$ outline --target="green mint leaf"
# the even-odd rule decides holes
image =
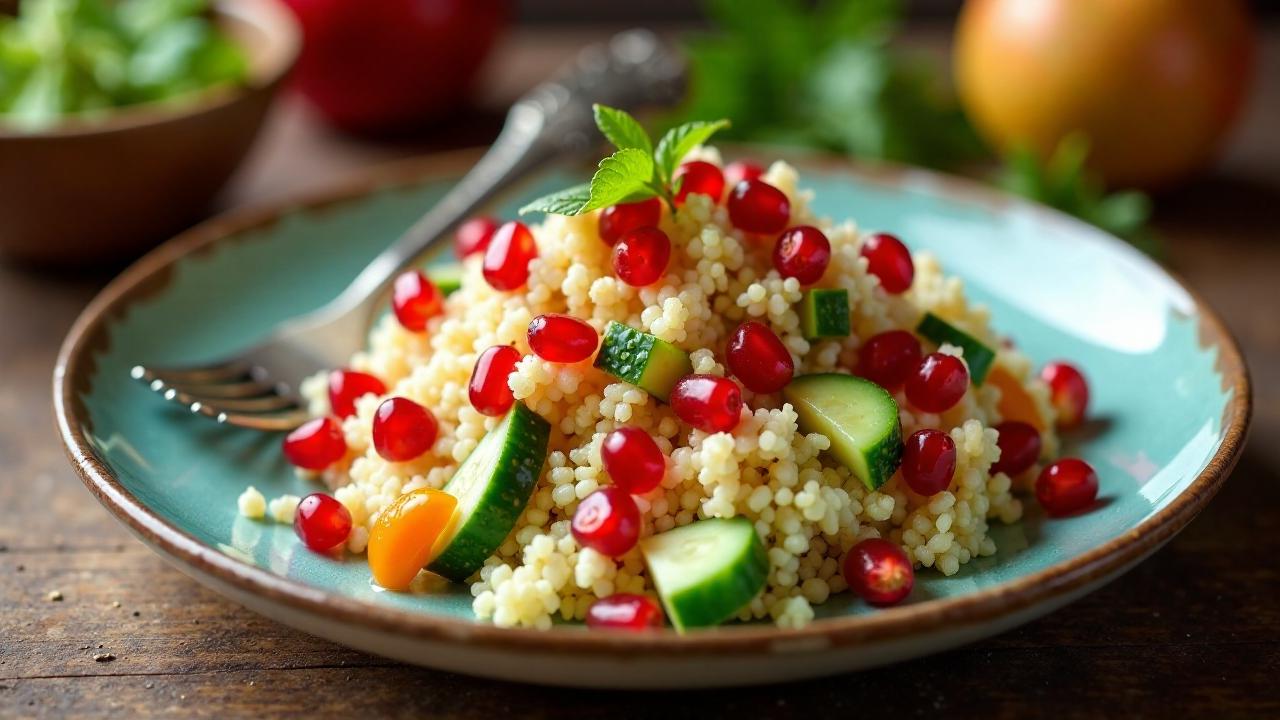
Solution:
[[[703,144],[718,131],[729,127],[729,120],[722,119],[713,122],[703,121],[690,122],[673,128],[663,135],[655,152],[658,170],[661,178],[665,181],[670,179],[681,159],[696,147]]]
[[[619,150],[631,148],[639,149],[650,155],[653,151],[652,142],[643,128],[635,118],[625,111],[594,103],[593,108],[594,118],[597,126],[605,137]]]
[[[638,148],[627,148],[620,150],[601,161],[590,183],[590,196],[588,201],[579,212],[585,212],[610,206],[623,201],[652,196],[651,182],[654,172],[654,161],[650,154]]]
[[[590,199],[590,186],[587,182],[563,190],[545,195],[521,207],[519,211],[521,215],[533,212],[541,212],[545,213],[571,216],[581,214]]]

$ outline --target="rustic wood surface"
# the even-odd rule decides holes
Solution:
[[[706,716],[876,715],[880,717],[973,714],[995,717],[1154,716],[1280,717],[1280,563],[1280,294],[1275,280],[1280,273],[1280,142],[1280,31],[1267,33],[1258,92],[1218,171],[1159,203],[1158,224],[1168,243],[1168,263],[1222,312],[1247,354],[1256,387],[1254,430],[1240,465],[1217,499],[1185,532],[1127,576],[1051,616],[993,639],[944,654],[873,671],[805,683],[716,692],[626,694],[542,688],[487,681],[410,667],[343,648],[268,621],[200,587],[132,539],[88,494],[68,465],[52,429],[48,384],[56,349],[70,322],[111,273],[59,274],[0,266],[0,538],[0,717],[273,716],[600,716],[612,713]],[[280,107],[257,154],[225,202],[232,207],[295,194],[339,178],[343,171],[433,148],[482,142],[496,128],[496,113],[480,113],[424,142],[374,145],[328,135],[291,102]],[[584,39],[584,33],[554,34],[542,31],[509,37],[494,67],[519,68],[517,76],[492,74],[485,105],[497,108]]]

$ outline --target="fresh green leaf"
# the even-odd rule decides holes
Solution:
[[[590,183],[584,183],[556,192],[545,195],[525,205],[518,210],[521,215],[536,212],[571,216],[580,214],[590,199]]]
[[[600,161],[598,168],[590,182],[589,201],[580,209],[579,213],[607,207],[629,199],[653,196],[657,192],[654,188],[654,161],[651,154],[637,148],[625,148]]]
[[[680,161],[696,147],[703,144],[714,134],[730,125],[728,120],[722,119],[715,121],[694,121],[680,125],[666,132],[660,140],[655,152],[659,177],[664,182],[670,179]]]
[[[635,118],[625,111],[598,104],[593,104],[593,112],[596,124],[604,136],[619,150],[630,148],[642,149],[645,153],[653,153],[652,143],[647,133]]]

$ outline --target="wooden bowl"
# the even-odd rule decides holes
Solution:
[[[248,81],[243,87],[211,89],[185,102],[141,105],[122,109],[99,121],[71,119],[45,131],[25,132],[0,126],[0,253],[12,258],[45,265],[89,265],[131,258],[199,218],[245,156],[262,124],[271,99],[300,50],[300,31],[290,11],[275,0],[220,0],[215,8],[220,23],[247,51],[250,68]]]

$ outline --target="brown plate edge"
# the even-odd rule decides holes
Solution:
[[[1122,570],[1154,551],[1188,524],[1218,491],[1240,457],[1252,412],[1251,379],[1236,341],[1215,311],[1178,277],[1161,268],[1192,298],[1201,317],[1202,341],[1219,349],[1218,365],[1233,394],[1224,413],[1224,435],[1220,447],[1197,478],[1167,506],[1126,533],[1093,550],[1030,575],[967,595],[882,610],[873,615],[818,619],[803,628],[785,630],[759,625],[733,626],[682,636],[670,631],[634,635],[514,629],[381,607],[334,595],[252,566],[217,551],[150,511],[126,490],[96,456],[80,428],[74,389],[89,379],[79,376],[93,367],[89,340],[140,295],[151,279],[185,256],[208,249],[219,241],[271,223],[283,214],[304,209],[314,210],[380,190],[458,176],[476,160],[479,150],[464,150],[398,162],[363,171],[332,189],[299,199],[225,213],[188,230],[140,259],[106,287],[76,319],[59,353],[52,379],[56,425],[69,459],[89,490],[133,532],[175,560],[244,590],[304,612],[382,632],[447,643],[456,642],[502,649],[573,653],[588,652],[737,654],[774,651],[781,647],[816,650],[925,634],[938,627],[977,624],[1067,594]],[[1030,204],[969,180],[888,165],[869,167],[841,158],[796,154],[797,165],[838,166],[874,183],[895,187],[902,175],[928,176],[942,194],[996,208],[1017,202],[1071,224],[1084,224],[1054,210]]]

